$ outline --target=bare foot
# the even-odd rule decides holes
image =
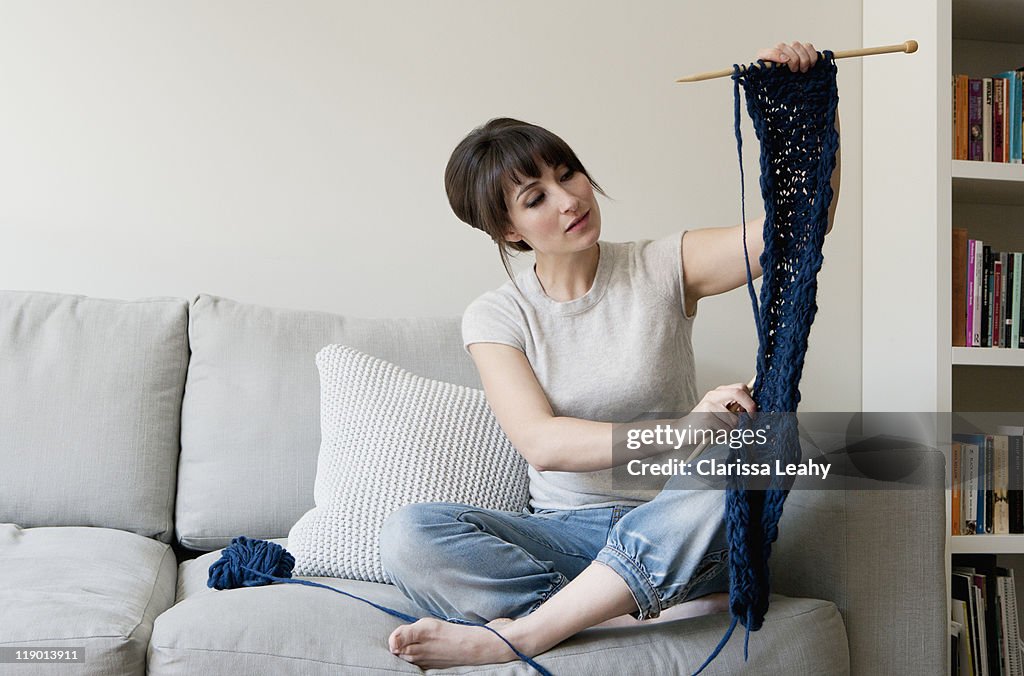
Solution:
[[[490,664],[517,660],[518,656],[502,640],[489,630],[478,626],[463,625],[432,618],[423,618],[411,624],[399,626],[388,638],[389,650],[399,657],[424,669],[457,666]],[[508,618],[498,618],[486,624],[492,628],[513,622]]]
[[[612,618],[594,626],[599,627],[630,627],[643,626],[721,612],[727,612],[729,607],[729,594],[723,592],[710,594],[696,599],[675,605],[663,611],[658,617],[644,620],[639,620],[627,614]]]

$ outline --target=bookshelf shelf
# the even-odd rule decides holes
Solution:
[[[982,553],[1005,554],[1024,554],[1024,538],[1020,535],[962,535],[958,536],[951,536],[951,554]]]
[[[975,347],[952,347],[952,365],[1024,367],[1024,349]]]
[[[997,42],[1019,43],[1024,32],[1024,15],[1020,10],[1020,0],[953,0],[952,5],[952,38],[960,40],[971,40]]]
[[[1024,205],[1024,165],[960,160],[952,160],[952,181],[953,201],[958,202],[967,202],[985,204]]]

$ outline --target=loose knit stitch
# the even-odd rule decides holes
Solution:
[[[822,250],[833,193],[830,181],[840,140],[834,123],[838,100],[834,54],[826,49],[807,73],[795,73],[784,67],[768,67],[763,60],[742,70],[734,64],[734,124],[739,158],[747,282],[759,343],[756,378],[752,393],[761,413],[795,413],[800,399],[799,386],[810,327],[816,313],[817,274],[822,264]],[[746,629],[744,656],[748,655],[749,632],[761,628],[769,603],[770,578],[768,563],[792,477],[773,476],[766,487],[751,489],[745,478],[730,476],[726,496],[726,521],[730,552],[730,610],[733,620],[716,649],[696,673],[700,673],[723,648],[739,621]],[[747,249],[740,118],[740,84],[744,89],[747,106],[760,146],[760,185],[765,207],[763,232],[764,250],[759,260],[764,273],[759,302],[755,293]],[[767,448],[757,448],[758,461],[796,462],[801,454],[794,415],[762,415],[755,421],[743,413],[739,425],[742,430],[771,425]],[[752,449],[738,449],[732,456],[749,462]]]

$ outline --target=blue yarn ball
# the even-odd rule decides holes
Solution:
[[[250,539],[240,536],[233,539],[230,545],[222,551],[222,556],[209,569],[208,587],[221,590],[226,589],[267,585],[273,582],[259,573],[281,578],[290,578],[295,562],[294,557],[278,544],[264,540]]]

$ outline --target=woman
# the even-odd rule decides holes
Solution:
[[[470,304],[463,319],[463,340],[478,369],[489,404],[504,432],[529,464],[531,509],[520,514],[447,503],[409,504],[388,517],[380,538],[384,569],[408,597],[437,616],[488,624],[526,656],[538,655],[585,628],[600,625],[624,626],[727,610],[729,583],[723,493],[715,490],[686,490],[686,480],[673,476],[653,498],[611,480],[610,468],[625,461],[614,456],[612,424],[660,410],[719,416],[734,427],[739,409],[753,413],[757,407],[744,383],[720,386],[697,401],[690,330],[699,299],[732,290],[746,283],[741,226],[695,230],[652,241],[613,243],[600,241],[601,215],[593,190],[604,194],[563,140],[536,126],[505,118],[492,121],[467,136],[454,151],[446,172],[446,188],[455,214],[494,238],[508,271],[507,249],[535,252],[536,266]],[[495,663],[518,659],[508,646],[488,629],[426,618],[394,630],[388,641],[391,652],[423,668]],[[806,72],[818,59],[813,45],[795,42],[760,51],[756,58],[788,65],[793,72]],[[763,220],[747,224],[747,244],[752,275],[759,276]],[[837,153],[829,231],[838,199],[839,161]]]

